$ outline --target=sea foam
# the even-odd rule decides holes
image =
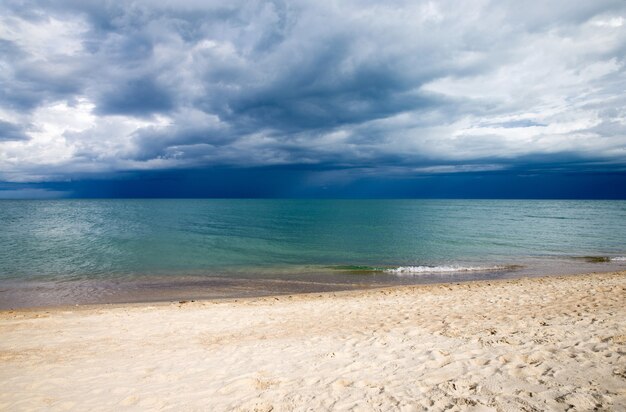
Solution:
[[[491,266],[487,267],[483,266],[453,266],[445,265],[443,266],[403,266],[395,268],[385,269],[385,272],[397,274],[410,274],[433,273],[449,273],[456,272],[479,271],[483,271],[502,270],[508,268],[505,266]]]
[[[622,256],[618,256],[620,257],[613,257],[609,259],[612,261],[626,261],[626,257]]]

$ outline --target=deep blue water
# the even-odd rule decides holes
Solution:
[[[524,273],[544,271],[557,273],[589,268],[609,270],[626,266],[620,258],[626,256],[626,201],[488,200],[93,200],[23,201],[0,201],[0,287],[4,286],[5,296],[18,286],[32,282],[53,282],[56,287],[64,282],[114,281],[118,284],[136,279],[174,279],[192,276],[196,279],[209,276],[240,278],[296,278],[306,276],[324,280],[325,276],[368,275],[370,279],[401,280],[450,276],[448,270],[463,268],[482,268],[501,273],[510,271],[508,265],[522,265],[510,270]],[[602,256],[614,260],[593,264],[584,256]],[[386,270],[399,267],[407,268],[401,274]]]

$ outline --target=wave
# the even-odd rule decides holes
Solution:
[[[626,257],[622,256],[617,256],[619,257],[613,257],[609,259],[612,261],[626,261]]]
[[[445,273],[465,272],[474,271],[492,271],[512,269],[518,268],[514,265],[504,266],[459,266],[446,265],[442,266],[401,266],[401,267],[385,269],[384,272],[398,274],[412,274]]]
[[[424,265],[414,266],[382,267],[359,265],[338,265],[336,266],[329,266],[330,269],[357,273],[386,273],[400,275],[435,274],[436,273],[452,273],[476,271],[488,271],[513,270],[521,268],[523,266],[515,265],[478,266],[445,265],[437,266],[430,266]]]

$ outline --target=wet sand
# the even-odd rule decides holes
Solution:
[[[626,272],[501,280],[211,301],[69,307],[7,311],[0,312],[0,410],[116,410],[346,410],[624,410],[626,406]]]
[[[151,273],[122,276],[98,276],[38,279],[19,278],[15,279],[0,279],[0,310],[11,309],[60,306],[159,302],[185,300],[209,300],[246,298],[308,293],[321,293],[409,285],[433,284],[543,276],[618,271],[626,270],[626,261],[590,261],[584,257],[580,258],[524,260],[524,264],[478,264],[468,265],[490,268],[485,270],[461,270],[449,272],[393,273],[352,270],[336,270],[331,267],[319,268],[304,267],[256,272],[250,268],[239,272],[223,273],[157,274]]]

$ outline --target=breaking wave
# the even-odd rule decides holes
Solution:
[[[388,273],[401,274],[411,274],[434,273],[452,273],[457,272],[480,271],[494,271],[499,270],[514,269],[516,266],[455,266],[445,265],[443,266],[401,266],[401,267],[385,269],[384,271]]]

